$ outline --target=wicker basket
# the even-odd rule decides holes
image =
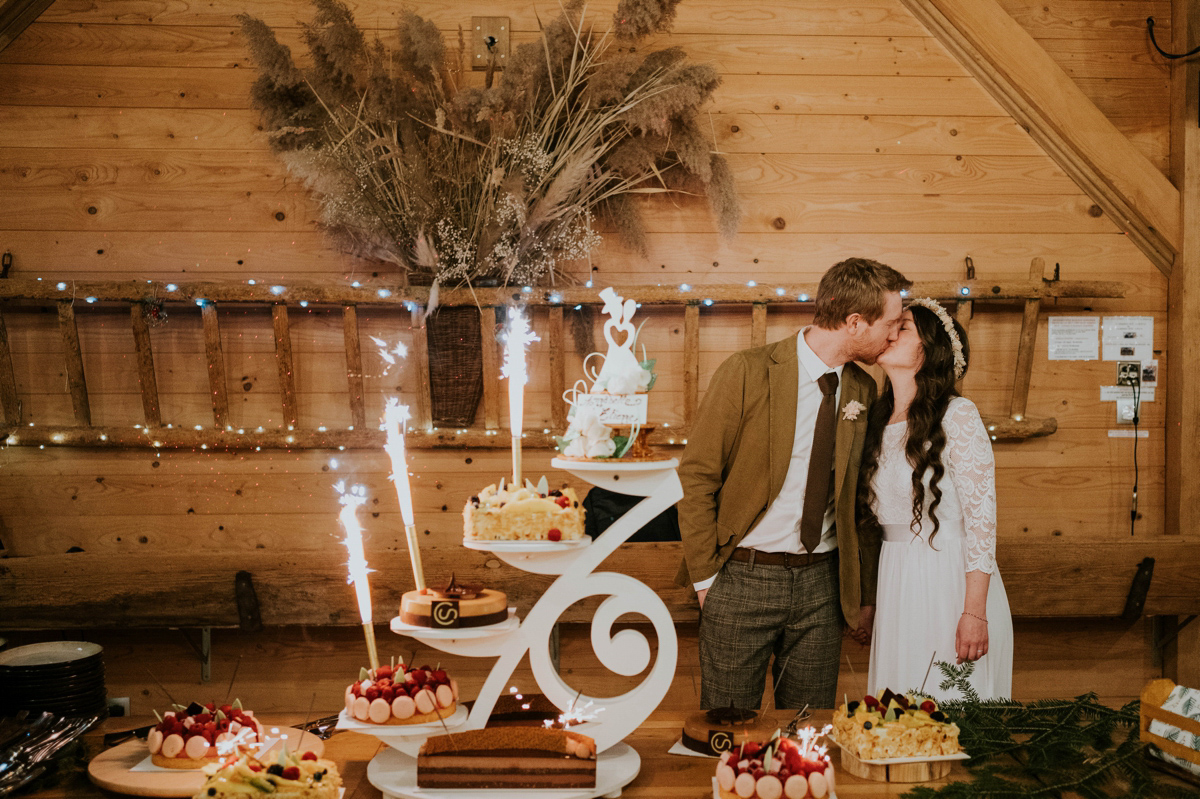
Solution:
[[[483,389],[483,379],[480,318],[479,310],[473,306],[455,307],[441,306],[427,319],[427,334],[429,361],[432,421],[436,425],[468,427],[473,424]]]

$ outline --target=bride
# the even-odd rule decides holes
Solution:
[[[1008,601],[995,561],[996,523],[995,467],[989,437],[975,405],[958,394],[955,385],[966,369],[970,351],[964,330],[935,299],[916,299],[905,309],[900,334],[877,361],[887,375],[883,393],[871,408],[859,483],[858,512],[861,525],[878,525],[883,536],[868,685],[871,694],[887,687],[901,692],[920,688],[937,700],[958,698],[958,691],[944,692],[937,687],[942,678],[932,660],[975,664],[970,683],[981,699],[1011,697],[1013,633]]]

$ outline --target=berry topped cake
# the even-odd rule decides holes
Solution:
[[[660,460],[645,442],[648,401],[647,394],[655,382],[655,361],[646,359],[644,346],[641,358],[636,355],[639,329],[631,321],[638,305],[633,299],[623,299],[610,286],[599,293],[604,302],[603,312],[611,317],[605,322],[604,333],[608,345],[607,354],[591,353],[584,359],[584,374],[591,382],[590,388],[585,378],[563,395],[570,405],[568,429],[556,440],[562,458],[575,460]],[[598,369],[593,360],[601,362]]]
[[[504,481],[496,485],[487,487],[469,499],[464,508],[464,536],[466,540],[483,541],[568,541],[582,539],[584,535],[584,511],[573,488],[550,489],[544,476],[536,487],[528,480],[523,488]]]
[[[458,686],[442,669],[432,669],[428,666],[408,669],[401,663],[394,667],[385,665],[374,670],[362,669],[358,680],[346,688],[345,697],[347,714],[358,721],[384,725],[403,725],[427,723],[450,717],[457,710]]]
[[[834,727],[839,746],[861,760],[938,756],[956,754],[963,751],[958,741],[959,727],[949,721],[933,699],[914,694],[899,694],[884,688],[878,695],[867,695],[863,700],[845,703],[835,712]]]
[[[274,762],[268,764],[248,755],[232,756],[220,764],[206,767],[207,780],[193,799],[230,799],[269,795],[274,799],[338,799],[342,782],[336,766],[332,761],[319,758],[313,751],[295,754],[282,751]]]
[[[819,733],[812,728],[801,729],[799,741],[784,737],[776,737],[765,743],[747,742],[723,753],[719,759],[714,780],[714,799],[794,799],[834,797],[834,770],[824,746],[816,746],[817,739],[831,728]]]
[[[262,742],[262,728],[251,712],[243,709],[238,699],[232,704],[221,705],[193,703],[185,707],[175,704],[175,710],[163,712],[158,724],[148,733],[147,740],[152,762],[155,766],[174,769],[198,769],[223,757]]]

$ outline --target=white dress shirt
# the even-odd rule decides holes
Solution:
[[[796,336],[799,367],[795,430],[788,470],[779,493],[757,524],[746,535],[738,546],[766,552],[806,553],[800,539],[799,529],[807,483],[809,464],[817,416],[823,396],[817,381],[826,373],[833,372],[838,375],[838,387],[835,396],[835,408],[840,406],[843,366],[829,367],[807,344],[804,335],[810,328],[806,327]],[[822,538],[814,553],[829,552],[837,548],[834,504],[831,500],[826,509],[822,530]],[[707,589],[716,576],[693,584],[696,591]]]

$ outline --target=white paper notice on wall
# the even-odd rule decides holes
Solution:
[[[1108,361],[1135,361],[1148,362],[1153,360],[1153,337],[1154,319],[1150,316],[1104,316],[1102,324],[1102,359]]]
[[[1099,351],[1099,317],[1051,316],[1048,319],[1048,360],[1067,360],[1088,361],[1097,359]]]
[[[639,424],[645,424],[647,420],[648,402],[648,394],[621,395],[578,393],[575,399],[575,409],[590,408],[597,413],[601,422],[613,426]]]

